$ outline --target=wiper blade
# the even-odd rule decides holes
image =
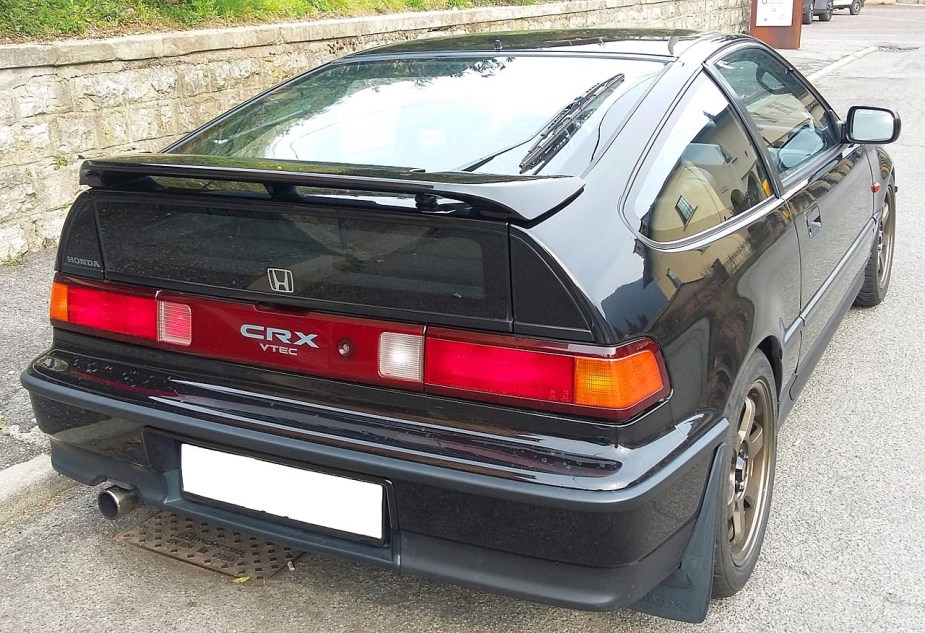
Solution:
[[[596,109],[588,107],[595,104],[618,88],[625,81],[625,75],[621,73],[614,76],[591,87],[587,91],[564,107],[541,131],[539,137],[519,165],[521,173],[525,172],[549,161],[571,138],[575,132]]]
[[[475,171],[496,158],[525,144],[533,137],[531,137],[511,145],[509,145],[498,151],[479,159],[456,168],[452,171],[473,172]]]

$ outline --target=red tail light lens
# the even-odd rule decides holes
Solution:
[[[157,314],[156,303],[153,292],[148,296],[115,292],[88,287],[64,284],[57,281],[53,285],[52,293],[51,316],[52,320],[94,330],[98,330],[140,339],[157,340]]]
[[[574,362],[572,358],[536,351],[449,340],[428,336],[426,346],[425,369],[425,382],[432,391],[444,389],[456,392],[462,391],[544,401],[569,403],[573,401],[573,372]]]
[[[541,341],[512,337],[477,334],[429,327],[426,338],[424,379],[426,392],[456,396],[613,419],[626,419],[668,396],[669,390],[667,375],[658,347],[652,340],[644,339],[616,347],[602,347]]]

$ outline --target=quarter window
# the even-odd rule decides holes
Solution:
[[[742,100],[755,123],[772,159],[784,178],[813,157],[838,144],[838,136],[830,114],[803,82],[767,51],[755,48],[747,48],[732,53],[716,63],[718,70]]]
[[[673,113],[650,153],[651,163],[642,172],[642,184],[634,201],[642,234],[656,241],[674,241],[696,235],[754,206],[770,196],[770,185],[757,153],[729,102],[709,78],[701,75]]]

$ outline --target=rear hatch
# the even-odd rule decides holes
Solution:
[[[246,301],[497,331],[512,331],[514,299],[512,287],[510,221],[532,221],[579,195],[584,183],[576,177],[504,176],[428,173],[412,170],[351,167],[347,176],[340,165],[255,159],[246,161],[204,156],[148,155],[85,162],[82,168],[82,182],[94,187],[75,204],[65,228],[59,263],[60,271],[112,281]],[[516,267],[528,271],[536,284],[562,284],[555,276],[524,249],[515,247]],[[584,318],[573,315],[573,324],[587,331]],[[542,323],[542,318],[526,318],[525,323]],[[555,317],[549,326],[568,325]]]
[[[615,420],[631,418],[667,396],[668,384],[663,359],[653,340],[641,339],[617,346],[595,345],[594,314],[565,275],[519,226],[565,204],[582,190],[582,180],[571,177],[452,175],[353,169],[347,184],[336,166],[275,162],[276,169],[231,166],[216,158],[196,157],[200,164],[188,165],[189,157],[149,156],[85,162],[81,177],[94,188],[80,197],[70,212],[59,251],[59,275],[52,290],[51,317],[56,327],[184,354],[317,377],[531,409]]]

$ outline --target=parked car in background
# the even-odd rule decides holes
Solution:
[[[848,8],[851,15],[856,15],[860,13],[865,4],[865,0],[834,0],[834,8],[839,9]]]
[[[621,29],[492,33],[407,41],[343,57],[263,93],[159,153],[87,160],[80,169],[84,186],[63,227],[51,297],[52,347],[29,365],[22,377],[58,471],[87,485],[110,484],[99,496],[99,510],[112,519],[139,502],[304,549],[565,607],[605,610],[628,606],[669,618],[702,622],[710,599],[739,592],[754,571],[765,534],[775,478],[778,430],[849,307],[877,305],[888,292],[893,252],[896,184],[892,160],[881,146],[899,137],[899,117],[883,108],[854,107],[843,120],[792,64],[766,45],[747,36]]]
[[[831,20],[835,7],[834,0],[803,0],[802,24],[806,25],[811,24],[813,16],[818,16],[819,20],[823,22],[827,22]]]

